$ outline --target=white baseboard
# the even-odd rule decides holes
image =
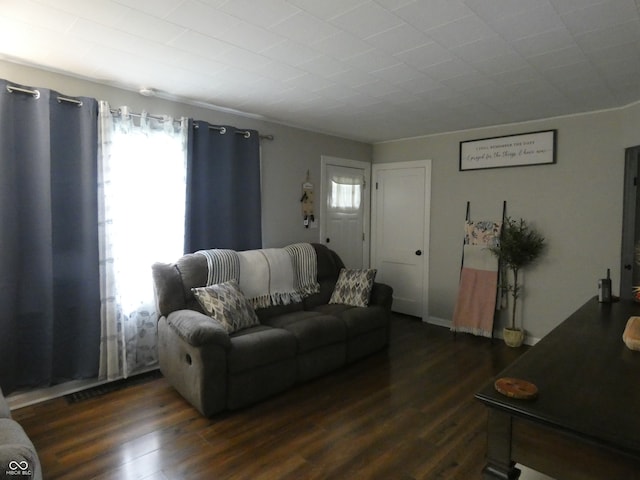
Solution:
[[[14,410],[68,395],[84,390],[99,386],[110,382],[124,379],[124,376],[110,380],[101,380],[96,378],[90,379],[74,380],[53,386],[13,392],[5,398],[11,410]],[[158,369],[158,365],[142,368],[138,371],[132,373],[131,377]]]
[[[427,323],[451,329],[452,321],[438,317],[430,316],[426,322]],[[531,336],[527,334],[525,335],[524,344],[532,346],[536,344],[536,343],[540,341],[540,338]],[[494,332],[495,338],[503,339],[502,330],[501,328],[496,328]]]
[[[22,391],[13,392],[5,398],[8,403],[11,410],[14,410],[68,395],[83,390],[102,385],[108,382],[107,380],[89,379],[83,380],[74,380],[50,387],[46,387]]]
[[[444,319],[436,317],[430,316],[426,322],[427,323],[443,327],[448,328],[450,329],[452,324],[451,320]]]

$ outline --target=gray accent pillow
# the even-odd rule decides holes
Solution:
[[[343,304],[360,307],[368,307],[370,295],[377,271],[376,269],[351,269],[341,268],[334,290],[328,304]]]
[[[216,321],[220,322],[227,332],[231,333],[260,324],[257,316],[253,308],[242,292],[239,288],[235,280],[203,287],[192,288],[192,292],[206,314]]]

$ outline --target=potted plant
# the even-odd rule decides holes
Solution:
[[[499,259],[503,268],[511,271],[513,283],[509,283],[503,270],[501,289],[511,293],[512,301],[510,326],[504,328],[503,335],[506,345],[518,347],[522,344],[524,337],[524,331],[516,327],[516,310],[517,300],[520,296],[522,287],[519,281],[519,273],[521,269],[532,264],[543,252],[546,246],[544,237],[522,219],[517,220],[507,217],[503,225],[499,245],[489,249]]]

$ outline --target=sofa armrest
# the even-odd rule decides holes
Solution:
[[[3,394],[1,388],[0,391],[0,418],[11,418],[11,414],[9,406]]]
[[[172,312],[166,317],[168,325],[182,338],[191,345],[196,347],[208,344],[216,344],[226,349],[231,347],[230,337],[222,325],[202,313],[192,310],[183,309]]]
[[[381,306],[387,309],[387,310],[391,310],[393,299],[393,291],[392,287],[386,284],[376,282],[373,285],[370,297],[369,305],[376,305]]]
[[[34,446],[20,425],[12,419],[0,419],[0,478],[17,478],[27,478],[41,480],[42,474],[40,462]]]

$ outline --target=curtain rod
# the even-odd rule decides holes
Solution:
[[[32,95],[36,99],[40,98],[40,94],[39,90],[31,90],[15,86],[7,85],[6,87],[7,91],[11,93],[18,92]],[[74,104],[78,106],[82,106],[83,102],[79,100],[67,97],[62,96],[58,95],[57,99],[58,102],[66,102]]]
[[[6,88],[10,93],[18,92],[33,95],[34,98],[38,99],[40,97],[40,93],[37,89],[31,90],[15,86],[7,85]],[[66,102],[74,104],[78,106],[82,106],[84,102],[72,98],[61,96],[57,96],[57,102]],[[209,129],[217,130],[222,134],[226,133],[226,128],[209,125]],[[235,133],[243,135],[245,138],[249,138],[251,133],[247,130],[239,130]],[[166,117],[150,114],[145,115],[159,121],[164,121]],[[272,141],[274,140],[274,136],[270,134],[268,135],[259,135],[260,140],[261,139]],[[110,109],[111,114],[121,115],[121,109]],[[143,114],[128,112],[128,115],[140,118]],[[180,120],[173,119],[173,121],[179,124]],[[195,128],[199,128],[197,124],[194,124]]]
[[[216,130],[220,132],[220,134],[226,134],[226,127],[218,126],[208,125],[209,130]],[[248,130],[239,130],[234,133],[244,135],[244,138],[249,138],[252,133]],[[268,135],[259,135],[260,140],[264,140],[274,141],[274,136],[270,134]],[[199,128],[199,124],[194,124],[194,128]]]
[[[210,129],[219,131],[222,135],[226,133],[226,127],[209,125],[208,128]],[[252,133],[248,130],[239,130],[234,133],[239,134],[244,136],[244,138],[249,138]],[[166,117],[148,114],[145,116],[155,119],[159,121],[164,121]],[[270,140],[270,141],[274,140],[274,135],[259,135],[260,139]],[[121,110],[119,109],[110,109],[111,113],[121,115]],[[142,114],[131,112],[127,114],[138,118],[142,116]],[[199,128],[198,124],[194,123],[194,128]],[[179,123],[181,122],[178,120],[174,119],[174,122]]]
[[[165,121],[166,119],[164,116],[149,114],[147,112],[146,117],[154,119],[161,122]],[[110,112],[115,115],[122,115],[122,112],[120,108],[116,109],[110,109]],[[133,117],[140,118],[143,116],[141,113],[127,112],[128,115]],[[173,119],[173,122],[176,123],[180,124],[182,122],[178,119]]]

